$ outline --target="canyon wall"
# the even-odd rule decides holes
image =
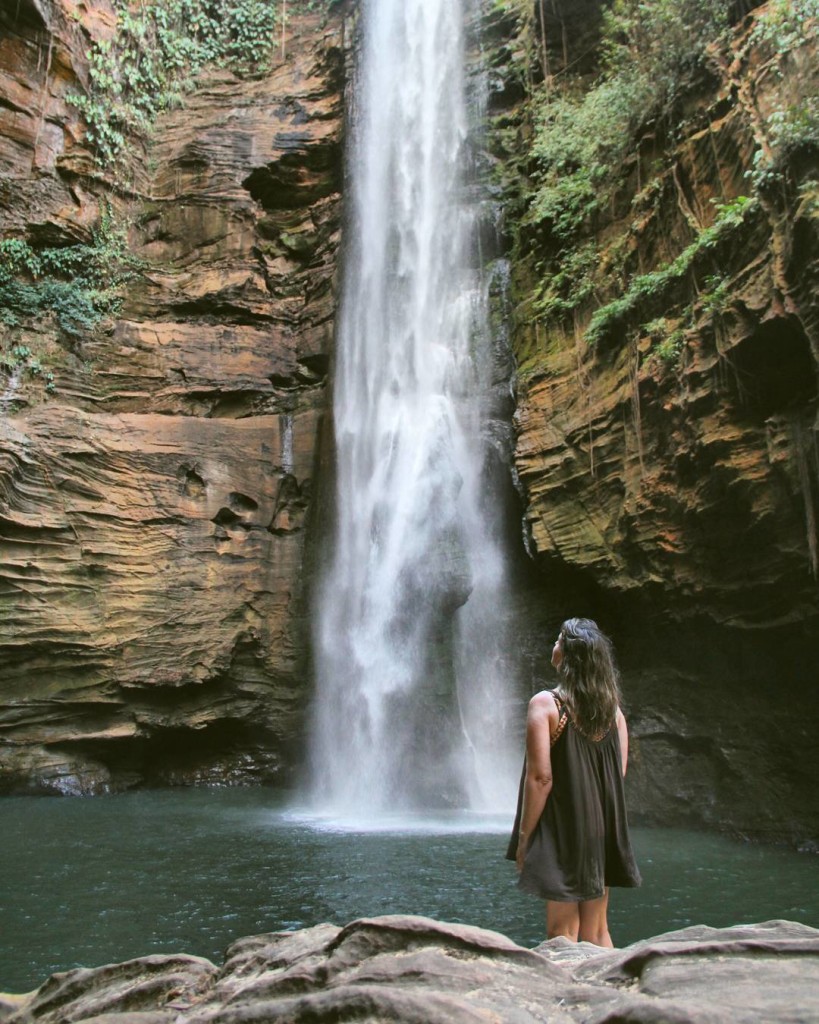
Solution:
[[[278,781],[295,762],[306,702],[305,536],[322,430],[334,312],[333,287],[340,227],[341,141],[345,67],[343,14],[291,16],[269,73],[242,77],[222,69],[204,74],[179,108],[160,115],[149,140],[134,143],[115,171],[102,169],[86,146],[84,127],[68,97],[86,89],[90,41],[110,38],[115,21],[108,3],[76,4],[69,0],[21,0],[0,14],[0,157],[3,234],[39,248],[88,244],[108,219],[125,228],[132,261],[120,308],[94,326],[80,328],[47,309],[27,318],[7,318],[1,343],[6,359],[0,430],[0,787],[33,791],[94,794],[134,783]]]
[[[783,50],[754,30],[769,5],[734,5],[726,41],[710,50],[669,118],[646,116],[609,199],[577,232],[595,250],[582,291],[556,297],[554,281],[580,249],[567,246],[553,219],[537,213],[536,100],[551,88],[582,96],[597,85],[601,3],[581,4],[499,4],[492,19],[494,94],[489,120],[490,148],[510,216],[506,231],[513,262],[512,337],[518,363],[515,461],[531,564],[522,584],[529,594],[528,639],[533,690],[548,676],[547,654],[563,616],[593,614],[612,633],[620,659],[633,736],[630,788],[638,821],[727,825],[744,834],[805,840],[819,832],[814,681],[819,650],[816,519],[819,497],[816,431],[816,376],[819,353],[819,152],[811,138],[790,147],[767,178],[759,169],[774,164],[777,124],[816,101],[816,24],[808,21]]]

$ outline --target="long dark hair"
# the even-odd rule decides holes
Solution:
[[[610,641],[593,620],[584,618],[572,618],[565,621],[561,628],[562,661],[558,670],[561,681],[560,689],[568,706],[573,722],[580,732],[595,739],[606,733],[615,723],[616,713],[621,700],[618,674]]]

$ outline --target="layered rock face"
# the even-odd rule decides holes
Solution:
[[[333,288],[340,217],[343,15],[290,17],[283,47],[268,75],[244,78],[219,70],[204,78],[179,109],[160,116],[150,143],[136,147],[124,170],[104,174],[84,147],[82,125],[66,97],[86,84],[88,40],[110,36],[115,19],[105,3],[75,5],[71,0],[23,0],[4,9],[0,50],[0,157],[4,234],[50,246],[87,241],[106,212],[128,226],[129,247],[142,263],[126,286],[121,312],[94,329],[65,334],[50,315],[15,327],[4,340],[4,352],[32,350],[54,378],[8,373],[0,423],[0,651],[0,786],[90,794],[136,782],[243,781],[278,778],[304,725],[306,627],[304,592],[305,525],[317,465],[333,319]]]
[[[292,933],[274,933],[241,939],[228,948],[223,968],[195,956],[153,956],[95,969],[79,969],[55,975],[27,997],[0,997],[0,1018],[14,1024],[104,1021],[108,1024],[228,1024],[250,1021],[293,1022],[390,1021],[513,1024],[640,1021],[644,1024],[721,1024],[725,1022],[787,1021],[796,1024],[814,1020],[819,974],[819,932],[806,926],[783,921],[721,929],[694,926],[613,951],[557,938],[529,951],[496,932],[412,916],[391,916],[357,920],[343,928],[325,924]]]
[[[817,91],[814,30],[806,30],[784,58],[752,32],[763,5],[732,26],[732,42],[722,51],[715,47],[699,80],[685,97],[673,129],[657,120],[644,126],[614,198],[597,223],[598,262],[591,272],[594,287],[561,322],[542,319],[531,299],[541,283],[536,266],[556,259],[548,225],[535,229],[521,201],[509,230],[516,251],[513,340],[519,363],[516,455],[535,578],[530,584],[532,621],[542,623],[546,636],[530,641],[536,686],[543,684],[545,655],[563,616],[592,614],[613,634],[621,661],[634,738],[630,786],[637,816],[646,821],[730,824],[742,832],[803,838],[818,833],[814,681],[819,645],[816,514],[819,491],[816,432],[817,360],[819,356],[817,153],[809,144],[794,151],[780,178],[754,192],[753,171],[772,154],[775,112],[799,110]],[[579,25],[575,4],[547,5],[548,21],[523,23],[510,3],[494,55],[497,81],[492,145],[512,193],[507,164],[528,151],[531,129],[520,59],[535,79],[556,70],[584,76],[594,67],[592,46],[602,7],[592,2]],[[636,278],[669,265],[732,204],[745,212],[734,230],[703,250],[691,270],[626,314],[614,316],[592,344],[589,331],[596,309],[627,294]]]

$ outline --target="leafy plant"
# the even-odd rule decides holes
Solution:
[[[53,312],[61,329],[71,336],[93,328],[102,319],[117,313],[121,298],[121,286],[134,275],[139,263],[128,250],[125,230],[105,210],[90,242],[36,251],[22,239],[11,238],[0,241],[0,304],[4,324],[14,326],[22,319]]]
[[[690,271],[698,257],[704,252],[712,249],[736,228],[743,224],[746,218],[758,205],[756,200],[740,195],[729,204],[717,204],[717,215],[712,225],[701,232],[673,261],[654,271],[635,277],[625,294],[598,309],[593,316],[586,334],[586,340],[591,345],[597,345],[606,339],[629,318],[642,308],[655,304],[667,305],[669,289]]]
[[[758,16],[750,40],[756,43],[767,43],[776,52],[781,55],[812,38],[815,40],[819,24],[819,0],[774,0]]]
[[[799,188],[799,193],[801,204],[801,212],[809,217],[819,218],[819,180],[813,179],[808,179]]]
[[[33,378],[42,378],[45,382],[45,391],[52,394],[56,389],[54,374],[49,370],[44,370],[40,358],[34,354],[28,346],[20,344],[11,345],[8,353],[0,352],[0,366],[6,373],[12,379],[24,372]]]
[[[721,316],[730,305],[730,297],[729,282],[726,277],[718,275],[712,275],[705,278],[704,285],[705,290],[700,296],[700,304],[704,312],[713,317]]]
[[[545,222],[554,238],[562,244],[594,229],[595,215],[608,204],[641,128],[667,111],[693,80],[694,73],[706,60],[709,47],[722,36],[728,22],[724,0],[614,0],[603,21],[603,72],[594,86],[578,97],[566,89],[559,91],[544,87],[536,98],[535,129],[532,153],[537,162],[529,220]]]
[[[595,243],[588,243],[582,247],[569,249],[558,254],[555,261],[557,267],[556,271],[544,274],[534,305],[536,312],[547,319],[557,319],[569,313],[592,295],[594,288],[592,275],[600,261],[600,253]]]
[[[775,108],[766,119],[767,147],[758,149],[754,157],[753,166],[747,176],[758,191],[763,191],[782,181],[787,164],[796,152],[805,148],[819,149],[819,99],[811,88],[797,89],[796,95],[788,106]],[[772,52],[775,70],[781,75],[786,57],[791,51],[803,46],[816,46],[819,41],[819,0],[774,0],[759,14],[750,38],[750,42],[767,46]],[[796,79],[797,88],[802,79]]]
[[[615,0],[604,13],[603,46],[604,64],[609,74],[618,75],[629,71],[637,60],[654,87],[654,110],[670,102],[690,83],[693,74],[707,59],[708,48],[722,37],[728,25],[728,5],[722,0]]]
[[[69,97],[83,115],[87,125],[87,137],[103,164],[113,164],[125,147],[128,135],[147,133],[157,113],[179,104],[201,69],[211,62],[246,72],[265,66],[275,43],[276,5],[273,0],[234,0],[229,4],[215,4],[208,0],[146,0],[137,7],[125,0],[114,0],[117,13],[116,35],[110,40],[96,40],[89,53],[89,93]]]
[[[679,362],[684,347],[685,337],[684,330],[681,326],[671,332],[656,345],[652,351],[655,356],[664,364],[668,366],[676,366]]]
[[[775,109],[768,118],[767,125],[769,136],[769,151],[758,149],[753,157],[753,167],[746,175],[757,191],[762,191],[781,180],[787,163],[798,150],[809,147],[819,150],[819,98],[810,95],[803,103],[792,105],[786,109]]]
[[[539,163],[538,182],[531,211],[531,218],[549,222],[552,234],[558,239],[565,241],[573,237],[608,199],[613,169],[621,166],[631,147],[631,143],[651,95],[651,85],[638,69],[609,81],[604,81],[578,101],[566,96],[542,100],[536,115],[536,133],[532,151]]]

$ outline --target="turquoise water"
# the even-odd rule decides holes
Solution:
[[[344,924],[358,917],[411,912],[495,929],[528,946],[544,939],[542,905],[516,890],[514,866],[503,859],[509,822],[459,816],[374,832],[344,830],[289,814],[265,790],[159,790],[91,799],[7,798],[0,800],[0,991],[27,991],[40,983],[53,971],[112,962],[156,952],[188,952],[219,961],[227,944],[242,935],[308,926],[324,921]],[[719,926],[784,917],[819,927],[819,857],[680,830],[634,830],[635,847],[645,883],[640,890],[613,890],[609,919],[615,943],[621,945],[697,922]]]

